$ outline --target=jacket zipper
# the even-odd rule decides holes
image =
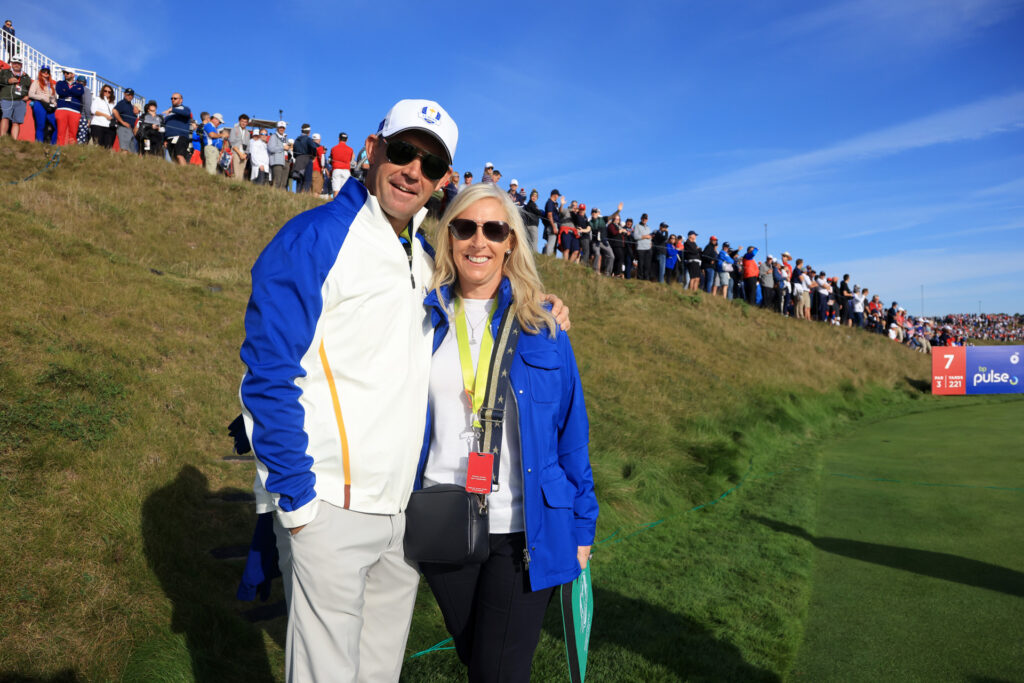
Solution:
[[[522,446],[521,431],[517,420],[515,426],[517,432],[521,455],[520,460],[521,473],[524,489],[524,502],[523,506],[524,526],[524,535],[525,543],[523,553],[524,570],[528,572],[531,559],[529,551],[530,545],[528,530],[528,526],[526,518],[527,513],[526,496],[526,483],[524,459],[522,456]],[[512,397],[517,409],[516,412],[518,418],[519,412],[519,406],[515,388],[510,381],[509,385],[512,390]]]

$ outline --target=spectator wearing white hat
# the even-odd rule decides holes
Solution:
[[[288,182],[286,146],[288,139],[286,134],[287,122],[278,120],[275,133],[270,134],[267,144],[270,165],[271,185],[276,188],[286,190]]]
[[[223,122],[223,116],[219,113],[212,113],[203,126],[203,130],[206,140],[203,152],[204,166],[207,173],[211,175],[216,175],[219,161],[223,145],[220,132],[220,127]]]
[[[480,180],[481,183],[493,183],[494,181],[492,177],[494,166],[492,162],[486,162],[482,176]]]
[[[251,170],[250,180],[257,185],[264,185],[268,183],[270,170],[270,159],[268,149],[268,132],[263,128],[258,131],[254,131],[249,143],[249,165]]]
[[[312,165],[312,193],[317,196],[322,195],[325,183],[324,170],[326,167],[326,150],[321,142],[321,135],[315,132],[311,137],[315,147],[315,153]]]
[[[23,68],[21,55],[13,55],[10,59],[10,68],[0,71],[0,107],[2,107],[2,119],[0,119],[0,137],[5,137],[9,132],[14,139],[18,139],[21,124],[24,120],[32,79]]]

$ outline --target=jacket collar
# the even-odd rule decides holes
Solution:
[[[449,307],[452,301],[452,287],[449,283],[440,288],[441,295],[439,299],[437,289],[431,289],[424,300],[424,304],[430,312],[432,327],[436,329],[442,326],[446,329],[450,325],[449,314]],[[496,306],[491,324],[492,334],[496,335],[502,317],[512,302],[513,296],[511,284],[507,277],[503,277],[496,296]]]

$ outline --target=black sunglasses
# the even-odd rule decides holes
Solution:
[[[385,153],[388,161],[397,165],[402,166],[409,164],[416,158],[420,158],[422,172],[430,180],[440,180],[448,171],[448,162],[441,157],[424,151],[409,143],[399,140],[388,140],[381,138],[385,144]]]
[[[452,236],[458,240],[469,240],[476,234],[478,225],[482,228],[484,237],[489,241],[499,243],[504,241],[510,236],[511,228],[507,222],[501,221],[488,221],[481,223],[468,219],[457,218],[450,221],[449,230]]]

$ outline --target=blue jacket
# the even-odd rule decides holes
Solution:
[[[165,138],[187,135],[191,138],[192,134],[190,124],[192,120],[192,115],[190,109],[182,104],[171,108],[171,113],[165,116]]]
[[[717,258],[717,272],[727,272],[723,270],[723,264],[730,264],[734,265],[735,261],[727,252],[727,250],[723,248],[720,251]]]
[[[580,574],[576,547],[592,545],[595,537],[598,509],[588,452],[589,430],[582,387],[575,358],[567,335],[559,330],[554,340],[543,330],[537,334],[521,333],[510,372],[511,389],[518,409],[518,423],[523,471],[523,502],[531,589],[536,590],[570,582]],[[433,351],[437,351],[449,329],[449,319],[445,307],[433,289],[425,299],[434,329]],[[502,316],[512,301],[512,290],[508,279],[503,279],[499,289],[492,325],[492,334],[496,334]],[[428,408],[427,427],[419,462],[416,486],[420,487],[429,449],[431,421]],[[443,301],[450,301],[450,287],[443,287]]]
[[[83,106],[82,100],[84,93],[84,85],[77,83],[70,85],[65,81],[57,82],[55,89],[58,100],[58,109],[71,110],[71,111],[82,112]]]

